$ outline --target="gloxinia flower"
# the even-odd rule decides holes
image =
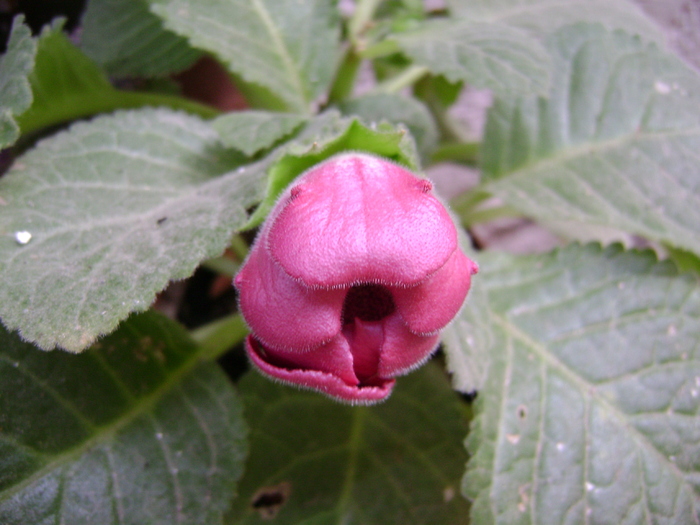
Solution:
[[[363,154],[341,154],[313,167],[292,183],[273,208],[234,283],[239,292],[240,309],[251,330],[245,345],[251,361],[265,374],[279,380],[320,391],[336,399],[359,404],[383,400],[391,393],[396,377],[424,363],[438,345],[439,331],[453,319],[464,301],[477,266],[459,250],[456,229],[444,206],[431,194],[431,183],[384,159]]]

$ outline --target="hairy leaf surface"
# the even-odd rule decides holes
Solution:
[[[700,75],[678,59],[638,39],[619,32],[609,33],[599,26],[577,25],[562,30],[551,38],[549,45],[555,57],[555,75],[548,100],[533,98],[517,101],[500,101],[490,111],[483,150],[483,165],[487,189],[531,217],[560,226],[566,221],[571,229],[582,223],[626,231],[700,253],[700,96]]]
[[[662,31],[636,6],[628,0],[446,0],[451,12],[454,16],[467,19],[503,23],[524,29],[536,35],[547,35],[564,26],[579,22],[600,23],[610,30],[621,29],[661,43],[665,41]]]
[[[434,20],[423,22],[418,29],[393,36],[406,54],[418,64],[427,67],[431,72],[445,76],[451,82],[464,81],[478,88],[489,88],[499,95],[516,95],[545,94],[549,87],[549,56],[537,40],[524,31],[506,24],[458,19],[454,20]]]
[[[467,442],[472,455],[462,490],[472,499],[472,523],[536,523],[542,525],[572,523],[628,524],[648,523],[687,524],[700,523],[700,286],[696,275],[678,276],[672,263],[657,263],[652,252],[624,252],[618,245],[608,248],[574,246],[543,256],[482,255],[479,278],[487,292],[493,332],[487,381],[477,400],[477,415]]]
[[[289,109],[305,114],[309,113],[313,101],[328,87],[339,60],[340,46],[340,22],[334,0],[313,0],[302,2],[295,0],[214,0],[203,2],[196,0],[149,0],[153,12],[162,17],[167,28],[188,38],[194,47],[213,53],[246,81],[267,88],[287,103]]]
[[[243,159],[220,146],[217,134],[200,119],[176,111],[147,109],[104,116],[87,123],[81,123],[46,140],[20,158],[0,181],[0,195],[6,204],[0,207],[0,317],[7,327],[20,330],[22,337],[48,350],[56,346],[77,352],[90,345],[99,335],[112,331],[130,312],[146,309],[170,280],[188,277],[201,261],[221,254],[235,231],[247,220],[246,209],[258,200],[264,183],[263,167],[254,165],[232,171]]]
[[[6,51],[0,58],[0,149],[10,146],[18,139],[20,131],[16,118],[24,112],[32,104],[32,93],[28,78],[33,68],[37,46],[36,41],[32,38],[30,29],[23,22],[23,17],[17,16],[14,20]]]
[[[161,19],[150,12],[147,0],[91,0],[88,4],[81,23],[81,48],[87,56],[103,67],[112,76],[161,76],[180,71],[188,67],[202,54],[190,46],[185,38],[165,29]]]
[[[294,114],[249,110],[228,113],[214,120],[212,125],[219,134],[223,143],[227,146],[238,149],[247,155],[252,155],[271,146],[279,140],[290,134],[298,128],[306,121],[306,117]]]

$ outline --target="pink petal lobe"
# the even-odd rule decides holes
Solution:
[[[439,334],[423,336],[414,334],[408,329],[399,315],[392,315],[384,320],[384,341],[378,365],[378,376],[385,378],[401,375],[423,364],[437,347],[439,343]]]
[[[342,306],[346,291],[340,289],[328,290],[310,289],[298,283],[285,273],[268,254],[263,242],[258,242],[253,248],[244,266],[236,277],[234,283],[239,292],[240,310],[255,336],[263,342],[266,347],[305,350],[316,347],[327,342],[340,332]]]
[[[442,267],[457,247],[456,230],[445,208],[430,192],[431,184],[389,161],[362,154],[345,154],[333,158],[313,168],[301,177],[279,202],[268,236],[271,255],[289,275],[312,287],[346,286],[361,282],[408,285],[419,282]]]
[[[367,404],[384,400],[389,396],[395,383],[391,378],[365,386],[360,387],[352,369],[352,360],[347,343],[342,336],[336,338],[328,344],[309,352],[300,353],[272,351],[264,347],[250,334],[246,340],[246,350],[252,362],[265,374],[285,383],[318,390],[337,400],[359,404]],[[305,368],[309,364],[313,368]]]
[[[471,276],[478,270],[475,264],[459,250],[456,250],[447,261],[445,265],[423,282],[416,286],[408,288],[392,288],[392,294],[397,310],[411,331],[416,334],[430,334],[435,333],[449,323],[459,311],[467,295],[471,282]]]

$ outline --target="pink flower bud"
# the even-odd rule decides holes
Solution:
[[[281,381],[321,391],[334,398],[354,403],[373,403],[387,398],[395,382],[394,378],[424,363],[438,345],[439,331],[449,323],[461,307],[478,267],[459,250],[455,226],[442,204],[431,193],[431,183],[386,160],[363,154],[352,153],[336,156],[304,173],[287,189],[269,215],[245,263],[234,282],[239,292],[241,311],[252,332],[245,344],[250,359],[263,373]]]

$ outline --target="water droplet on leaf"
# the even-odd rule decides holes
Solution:
[[[14,235],[16,242],[21,245],[25,245],[30,242],[32,238],[32,234],[30,232],[26,231],[17,231]]]

